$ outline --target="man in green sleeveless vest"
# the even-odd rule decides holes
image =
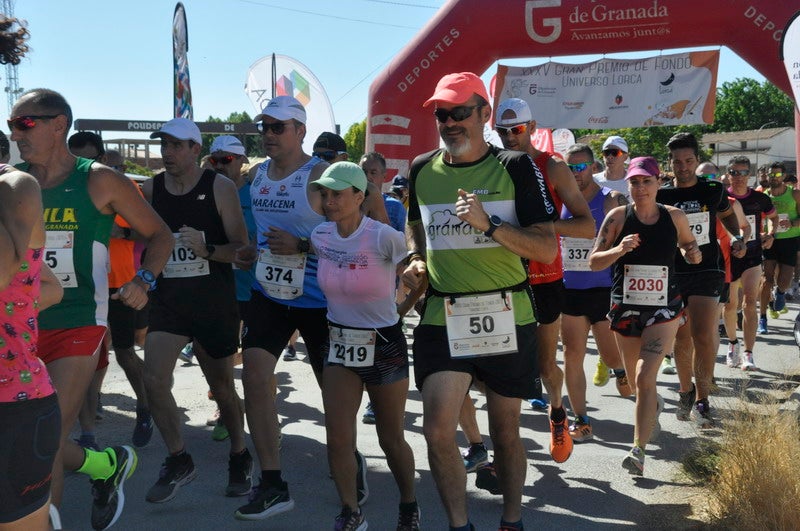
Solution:
[[[93,376],[106,327],[108,292],[107,278],[108,242],[114,215],[119,214],[148,241],[148,252],[137,275],[121,287],[117,295],[126,305],[140,310],[146,304],[149,291],[155,288],[155,276],[159,274],[172,249],[174,239],[167,226],[150,207],[127,178],[107,167],[88,159],[73,156],[67,148],[67,135],[72,123],[72,110],[63,95],[48,89],[34,89],[23,94],[14,106],[8,123],[24,163],[19,167],[35,177],[42,189],[46,235],[45,260],[64,287],[63,301],[39,314],[40,338],[38,355],[45,362],[57,392],[62,415],[61,443],[53,467],[52,502],[57,508],[61,503],[64,468],[88,474],[93,483],[92,527],[96,529],[105,529],[115,522],[121,513],[122,498],[118,495],[126,478],[132,474],[136,465],[136,454],[128,447],[113,447],[101,452],[81,448],[68,437]]]

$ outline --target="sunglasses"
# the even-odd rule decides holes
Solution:
[[[60,115],[26,115],[7,120],[8,128],[12,131],[15,129],[22,131],[29,130],[36,126],[38,120],[51,119],[55,118]]]
[[[707,173],[709,174],[701,174],[699,177],[707,179],[712,179],[710,180],[716,179],[717,175],[718,174],[711,173]]]
[[[501,136],[505,136],[510,133],[514,135],[519,135],[523,133],[526,128],[526,124],[520,124],[513,126],[509,127],[497,126],[495,128],[496,132]]]
[[[785,174],[782,172],[772,172],[771,171],[770,176],[778,178],[780,178],[784,177]]]
[[[570,170],[575,173],[579,173],[584,171],[590,166],[589,163],[580,163],[576,164],[567,164]]]
[[[324,161],[329,162],[333,160],[338,156],[343,154],[347,152],[335,151],[327,151],[323,152],[313,152],[312,155]]]
[[[732,176],[742,176],[744,177],[749,176],[749,170],[742,170],[728,169],[728,174]]]
[[[615,157],[619,156],[622,151],[619,149],[614,148],[610,148],[602,151],[603,155],[609,157],[607,156]]]
[[[210,164],[213,165],[221,164],[226,165],[230,163],[237,158],[233,155],[227,155],[223,156],[216,156],[218,157],[213,156],[208,159]]]
[[[467,106],[457,106],[450,110],[438,108],[434,111],[434,114],[440,123],[447,123],[448,118],[452,118],[456,123],[462,121],[470,117],[475,109],[483,106],[478,104],[479,105]]]
[[[262,135],[267,133],[267,131],[271,131],[275,135],[281,135],[285,130],[286,126],[289,122],[277,122],[269,124],[261,122],[256,125],[258,130]]]

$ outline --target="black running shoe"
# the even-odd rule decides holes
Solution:
[[[153,503],[162,503],[170,500],[176,496],[178,489],[192,481],[196,476],[196,469],[190,455],[185,452],[177,456],[169,455],[162,464],[158,481],[150,488],[146,496],[146,501]]]
[[[112,526],[118,519],[122,512],[125,501],[123,487],[125,482],[133,473],[137,465],[137,456],[134,450],[127,446],[117,446],[105,450],[115,467],[111,476],[106,480],[99,479],[92,481],[92,492],[93,500],[91,518],[92,528],[96,530],[105,530]]]
[[[281,488],[269,487],[265,486],[263,483],[252,489],[248,503],[238,509],[235,513],[235,518],[242,520],[261,520],[285,512],[292,510],[294,507],[294,503],[289,494],[287,482],[282,482]]]
[[[229,479],[225,494],[229,497],[247,496],[252,489],[252,478],[253,460],[249,452],[246,448],[242,453],[230,455],[229,460]]]
[[[133,445],[138,448],[146,446],[149,442],[153,433],[153,421],[149,410],[144,410],[137,410],[136,424],[133,432],[132,439]]]

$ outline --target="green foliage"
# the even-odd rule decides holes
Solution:
[[[715,120],[711,130],[717,132],[727,132],[757,129],[770,122],[776,122],[769,127],[794,126],[794,105],[791,99],[773,84],[767,81],[761,83],[751,78],[739,78],[734,81],[724,83],[717,90],[717,100],[715,114]]]
[[[349,160],[357,163],[366,151],[366,119],[360,122],[352,124],[343,137],[348,148]]]
[[[263,149],[260,137],[253,135],[241,135],[240,139],[243,143],[248,157],[259,157],[263,156]],[[218,123],[252,123],[252,117],[245,111],[241,112],[234,112],[229,115],[227,119],[222,119],[211,116],[208,117],[207,122]],[[203,147],[201,151],[201,157],[209,154],[210,148],[214,138],[220,135],[214,134],[203,134]]]
[[[678,132],[692,132],[699,140],[709,127],[702,125],[683,126],[665,126],[642,128],[626,128],[603,130],[578,129],[573,131],[576,139],[586,135],[592,136],[588,143],[597,157],[600,157],[602,145],[608,136],[617,135],[625,139],[628,144],[630,157],[647,156],[654,156],[665,170],[669,152],[666,146],[669,139]],[[711,152],[700,152],[700,160],[710,159]]]
[[[130,161],[126,160],[124,169],[125,173],[148,176],[151,177],[155,175],[154,171]]]

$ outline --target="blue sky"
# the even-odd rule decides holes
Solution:
[[[291,56],[305,64],[322,82],[333,105],[335,118],[345,132],[351,124],[366,118],[369,85],[374,78],[431,19],[444,0],[352,0],[289,2],[278,0],[185,0],[189,33],[189,60],[195,119],[201,122],[209,116],[226,117],[232,112],[255,113],[243,90],[248,68],[256,59],[274,52]],[[19,66],[19,85],[25,89],[48,87],[63,93],[71,104],[76,118],[135,119],[162,120],[172,116],[172,52],[171,29],[175,1],[157,0],[118,1],[114,0],[29,0],[16,2],[15,16],[28,21],[31,51]],[[718,83],[749,76],[763,82],[763,77],[727,48],[722,48]],[[560,62],[581,63],[602,58],[600,53],[593,56],[551,58]],[[533,58],[525,60],[505,60],[503,64],[532,65],[544,62],[549,58]],[[658,52],[612,54],[613,58],[644,57]],[[0,124],[9,116],[5,98],[0,106]],[[483,75],[487,81],[496,70],[496,65]],[[105,138],[114,138],[115,134],[107,132]]]

